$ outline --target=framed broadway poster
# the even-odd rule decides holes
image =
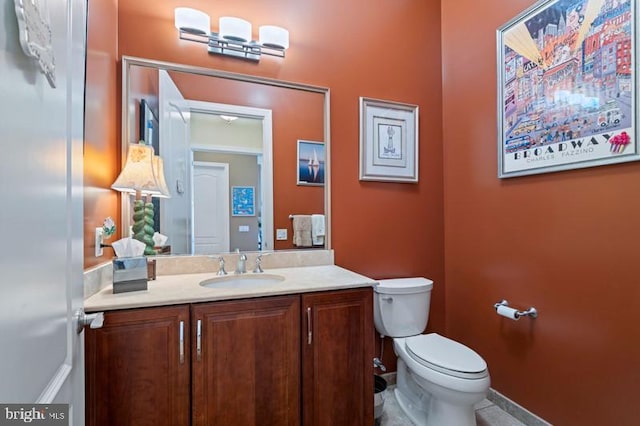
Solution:
[[[497,30],[498,84],[498,161],[500,178],[633,161],[640,159],[636,126],[637,118],[637,27],[636,23],[637,0],[542,0]]]

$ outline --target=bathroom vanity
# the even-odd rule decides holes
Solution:
[[[373,423],[373,343],[372,280],[333,265],[309,267],[276,269],[267,272],[284,277],[281,282],[256,288],[220,289],[199,285],[215,275],[210,273],[167,275],[149,283],[149,291],[112,295],[108,287],[85,301],[87,311],[106,311],[102,329],[85,329],[87,425],[253,425],[368,425]]]

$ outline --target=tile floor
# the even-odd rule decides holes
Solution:
[[[501,409],[490,401],[486,399],[476,406],[476,414],[477,426],[527,426]],[[393,392],[396,386],[389,386],[384,392],[384,408],[380,426],[413,426],[413,424],[404,414],[402,410],[398,405]]]

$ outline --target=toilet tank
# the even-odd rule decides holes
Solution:
[[[433,281],[420,277],[407,278],[380,280],[374,288],[374,321],[377,331],[384,336],[397,337],[403,337],[421,334],[426,327],[428,321],[430,304],[430,293],[433,285]]]

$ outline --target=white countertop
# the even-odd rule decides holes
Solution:
[[[266,275],[281,275],[285,279],[275,284],[250,288],[209,288],[199,285],[202,281],[216,277],[215,272],[158,276],[156,280],[148,282],[148,289],[143,291],[137,291],[113,294],[112,286],[107,287],[85,300],[84,305],[86,312],[90,312],[200,302],[268,296],[365,287],[371,287],[377,282],[364,276],[334,265],[313,266],[272,269],[265,270]]]

